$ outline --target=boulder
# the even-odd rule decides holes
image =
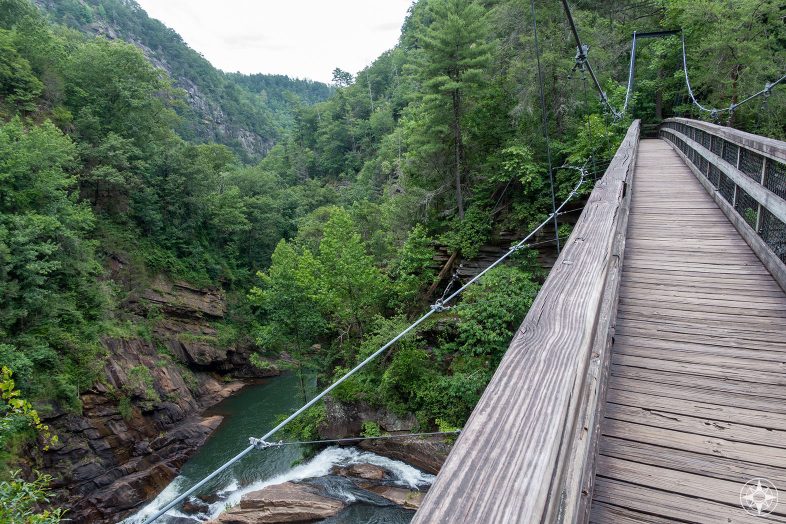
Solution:
[[[425,496],[425,492],[421,492],[393,486],[379,485],[375,486],[368,486],[368,490],[402,507],[415,510],[419,509]]]
[[[344,503],[338,500],[319,495],[308,485],[291,482],[273,485],[248,494],[243,497],[239,505],[222,514],[213,524],[263,524],[286,523],[302,523],[318,521],[338,514],[344,507]]]
[[[182,503],[181,512],[188,514],[195,514],[204,513],[208,512],[210,508],[208,504],[201,500],[197,498],[191,498]]]
[[[354,464],[346,467],[334,466],[331,470],[331,474],[347,477],[364,479],[365,480],[383,480],[386,474],[386,470],[382,467],[365,463],[360,464]]]
[[[365,440],[360,443],[361,448],[392,459],[402,461],[430,474],[437,474],[446,460],[452,445],[443,438],[439,437],[409,437],[400,439],[380,440]]]

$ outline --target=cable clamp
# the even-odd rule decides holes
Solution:
[[[259,438],[249,437],[249,444],[253,446],[257,449],[262,450],[272,447],[281,446],[281,440],[277,443],[269,442]]]
[[[774,84],[770,82],[767,82],[763,90],[763,93],[765,97],[769,97],[771,95]]]
[[[717,120],[718,118],[718,111],[716,110],[712,110],[710,114],[710,116],[713,120]]]
[[[438,299],[436,303],[430,306],[431,310],[432,310],[438,313],[446,311],[452,308],[448,306],[445,306],[442,299]]]
[[[575,58],[576,66],[583,71],[584,69],[584,65],[587,61],[587,55],[589,50],[589,46],[584,43],[581,47],[577,46],[577,50]]]

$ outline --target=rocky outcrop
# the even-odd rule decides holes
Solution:
[[[428,473],[437,474],[446,460],[451,448],[452,444],[441,437],[412,437],[407,438],[384,440],[365,440],[360,443],[361,448],[392,459],[402,461]]]
[[[388,500],[397,505],[407,509],[418,510],[425,496],[425,492],[411,490],[394,486],[381,485],[370,486],[366,489]]]
[[[385,478],[386,470],[380,466],[364,463],[362,464],[355,464],[348,466],[334,466],[331,470],[331,474],[347,477],[352,477],[367,480],[381,480]]]
[[[376,422],[383,431],[391,433],[412,431],[416,427],[417,423],[415,416],[411,414],[401,417],[382,407],[375,407],[363,402],[348,404],[337,401],[331,397],[326,397],[325,401],[326,413],[325,420],[319,428],[319,433],[322,439],[336,439],[360,435],[364,422]]]
[[[270,486],[258,491],[245,495],[238,506],[221,515],[213,524],[253,524],[298,523],[314,522],[336,515],[344,508],[345,504],[341,501],[318,494],[316,489],[308,485],[291,482]]]
[[[202,419],[198,414],[201,410],[232,394],[244,385],[240,382],[225,383],[207,374],[193,374],[182,366],[163,360],[153,343],[136,340],[105,340],[110,353],[105,368],[107,379],[82,396],[82,414],[70,413],[55,409],[44,418],[57,434],[60,442],[43,455],[45,470],[53,475],[56,498],[60,504],[69,509],[69,518],[79,522],[115,522],[119,517],[156,495],[175,477],[179,468],[221,422],[220,415]]]
[[[150,340],[109,338],[102,341],[108,352],[101,380],[81,396],[82,412],[73,414],[54,405],[44,418],[59,438],[59,443],[42,456],[44,470],[53,476],[57,504],[68,509],[68,517],[76,522],[116,522],[155,496],[175,477],[180,467],[220,424],[221,417],[202,418],[198,413],[241,389],[245,383],[227,377],[258,377],[279,374],[274,366],[259,371],[248,363],[249,347],[221,346],[214,323],[223,320],[227,307],[223,294],[217,289],[203,289],[158,277],[141,292],[131,293],[122,307],[131,322],[143,324],[151,330]],[[119,281],[123,279],[124,261],[115,255],[110,262],[110,274]]]
[[[337,439],[357,436],[362,432],[364,422],[376,422],[382,431],[393,434],[412,432],[417,425],[417,421],[414,415],[399,416],[382,407],[374,407],[364,403],[345,404],[327,396],[325,401],[326,413],[325,420],[319,428],[320,437],[324,439]],[[386,457],[402,461],[431,474],[438,473],[445,461],[452,446],[451,442],[441,437],[415,438],[409,437],[386,440],[368,440],[360,442],[360,447]]]

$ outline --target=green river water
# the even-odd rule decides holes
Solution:
[[[324,522],[355,524],[404,524],[411,520],[413,512],[393,505],[384,499],[358,488],[349,480],[328,474],[333,466],[367,462],[381,466],[389,471],[391,484],[422,489],[430,485],[433,477],[405,464],[352,447],[345,448],[329,447],[312,456],[306,456],[307,450],[299,446],[286,446],[253,452],[205,486],[199,493],[200,499],[208,503],[201,513],[188,514],[173,510],[156,522],[164,524],[182,524],[203,522],[217,516],[225,506],[237,504],[243,494],[270,485],[288,481],[305,481],[318,486],[326,495],[342,500],[349,505],[343,512]],[[298,376],[290,374],[247,386],[236,394],[207,411],[205,415],[223,415],[225,420],[210,438],[183,467],[180,475],[154,500],[137,514],[126,520],[126,524],[141,523],[157,509],[199,481],[247,446],[249,436],[260,436],[273,427],[277,416],[290,413],[304,404]]]

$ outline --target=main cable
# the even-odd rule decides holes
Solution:
[[[526,243],[558,214],[571,201],[585,181],[586,173],[585,168],[577,168],[573,166],[563,166],[563,168],[578,169],[581,173],[581,177],[576,185],[559,207],[525,237],[469,281],[445,299],[440,299],[424,314],[391,340],[369,356],[308,402],[258,439],[251,437],[249,446],[233,457],[186,491],[168,503],[143,523],[151,524],[204,485],[257,448],[261,442],[267,443],[269,439],[296,418],[372,361],[434,314],[446,310],[445,305],[457,297],[471,285],[520,249],[526,248]]]
[[[577,45],[577,51],[576,60],[578,65],[587,69],[600,95],[602,102],[609,108],[615,119],[619,120],[623,117],[622,113],[612,106],[596,75],[590,63],[587,55],[589,47],[583,44],[580,37],[567,0],[562,0],[563,5],[569,24]]]
[[[623,115],[627,111],[632,94],[633,88],[635,69],[635,63],[637,43],[637,34],[634,30],[632,40],[628,82],[624,104],[622,111]]]
[[[713,118],[717,117],[720,113],[727,112],[732,112],[742,105],[762,95],[769,96],[775,86],[786,80],[786,74],[772,82],[766,82],[764,88],[736,103],[732,103],[728,107],[722,108],[708,108],[699,103],[695,96],[690,82],[687,63],[687,59],[685,39],[684,31],[681,37],[683,65],[684,76],[688,93],[693,104],[700,110],[711,114]]]

